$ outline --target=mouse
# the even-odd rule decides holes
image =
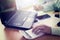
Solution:
[[[55,17],[59,18],[59,14],[55,14]]]
[[[57,24],[58,28],[60,26],[60,22],[58,22]]]

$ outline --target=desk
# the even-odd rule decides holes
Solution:
[[[32,40],[60,40],[60,36],[56,36],[50,35],[45,35],[40,37],[39,37],[35,39]],[[17,30],[11,31],[13,30],[5,30],[6,34],[9,35],[12,37],[13,37],[13,35],[18,35],[16,36],[20,38],[20,40],[28,40],[26,39],[19,33],[17,32],[19,31],[15,32]],[[16,40],[15,37],[14,39]],[[52,21],[51,20],[51,22],[52,22]],[[18,39],[17,38],[17,40],[18,40]],[[12,36],[11,36],[11,35],[12,35]]]
[[[11,29],[12,30],[8,29],[7,30],[5,29],[6,34],[10,36],[11,37],[15,36],[21,40],[28,40],[26,39],[19,33],[18,32],[18,31]],[[60,36],[56,36],[50,35],[44,35],[35,39],[31,39],[34,40],[60,40]],[[14,39],[15,39],[15,38],[14,37]]]
[[[10,29],[7,29],[7,30],[5,29],[6,34],[9,36],[9,38],[11,37],[11,38],[13,38],[13,36],[15,36],[15,38],[14,38],[15,40],[19,40],[20,39],[20,40],[28,40],[23,37],[22,34],[18,33],[19,32],[13,29],[10,30]],[[53,36],[53,35],[44,35],[35,39],[32,39],[32,40],[60,40],[60,36]],[[53,23],[53,21],[55,22],[56,21],[56,22],[58,22],[57,20],[53,19],[53,20],[47,19],[51,21],[48,21],[49,22],[43,21],[44,22],[44,24],[51,23],[52,22]],[[55,26],[51,24],[50,26]],[[54,18],[53,15],[52,18]],[[17,39],[15,39],[16,37]],[[48,14],[51,15],[51,14]],[[12,34],[12,33],[14,33]],[[18,39],[18,38],[20,38]],[[55,20],[55,21],[54,20]],[[54,23],[55,24],[55,23]],[[49,25],[49,24],[48,24]]]
[[[38,37],[38,38],[32,40],[60,40],[60,36],[56,36],[56,35],[43,35],[44,36]],[[54,14],[48,14],[51,15],[52,18],[49,19],[48,20],[50,20],[50,21],[47,22],[47,21],[43,21],[44,22],[44,24],[46,24],[52,27],[53,26],[53,27],[58,27],[55,25],[55,23],[58,23],[58,21],[60,20],[54,17]],[[21,40],[28,40],[23,37],[21,38]],[[48,24],[48,23],[51,23],[51,24]],[[57,19],[57,20],[55,20],[55,19]],[[55,22],[54,24],[53,22]],[[54,18],[54,19],[53,18]],[[52,19],[52,20],[51,20]],[[54,21],[55,20],[55,21]],[[55,21],[56,21],[56,22]],[[40,22],[41,23],[41,22]],[[51,22],[52,22],[52,23]],[[39,23],[38,23],[39,24]]]

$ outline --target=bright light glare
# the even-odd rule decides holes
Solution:
[[[20,0],[15,0],[17,9],[19,9]]]
[[[19,9],[24,8],[28,6],[33,5],[38,1],[36,0],[16,0],[16,5],[18,10]]]

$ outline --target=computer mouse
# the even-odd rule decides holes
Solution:
[[[59,14],[55,14],[55,17],[59,18]]]
[[[57,26],[60,26],[60,22],[59,23],[58,21]]]

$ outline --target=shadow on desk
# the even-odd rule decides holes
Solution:
[[[60,36],[49,35],[46,35],[39,37],[35,39],[31,39],[34,40],[60,40]],[[23,37],[19,40],[29,40],[27,39],[26,39]]]

